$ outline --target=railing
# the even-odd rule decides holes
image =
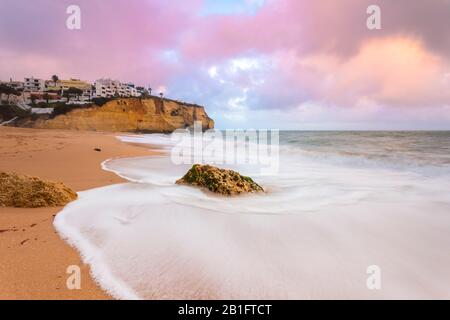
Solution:
[[[23,102],[18,102],[17,101],[16,106],[19,108],[24,111],[30,111],[31,109],[32,108]]]
[[[15,117],[7,121],[5,121],[0,123],[0,126],[3,126],[8,124],[11,123],[17,119],[19,118],[17,117]]]

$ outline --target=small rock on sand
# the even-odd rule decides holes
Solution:
[[[31,177],[23,175],[19,175],[14,173],[8,173],[0,172],[0,206],[7,207],[22,207],[27,208],[63,206],[77,198],[77,194],[62,183],[58,182],[45,181],[35,177]]]

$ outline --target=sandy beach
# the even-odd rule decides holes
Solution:
[[[121,143],[116,137],[121,134],[107,133],[6,128],[0,128],[0,170],[60,181],[79,192],[79,199],[64,208],[20,209],[0,208],[0,299],[111,299],[92,279],[96,278],[105,290],[118,299],[442,299],[448,299],[449,233],[448,156],[442,146],[448,143],[448,133],[385,133],[397,143],[409,141],[410,145],[399,148],[390,162],[374,159],[355,162],[354,158],[335,154],[344,141],[351,151],[365,154],[367,141],[371,141],[373,155],[384,154],[387,138],[379,133],[319,133],[287,132],[280,141],[298,141],[280,154],[280,171],[274,176],[261,176],[256,168],[246,169],[237,165],[237,170],[253,178],[270,192],[263,194],[231,199],[213,196],[199,189],[173,184],[191,165],[176,165],[166,157],[142,157],[156,152],[147,150],[148,145],[170,146],[172,138],[160,135],[129,136]],[[67,290],[67,266],[81,266],[81,290]],[[381,288],[374,290],[367,286],[368,268],[373,266],[382,270]],[[310,146],[311,137],[332,143],[334,148]],[[437,144],[433,152],[419,148],[424,141]],[[310,155],[312,151],[332,156],[320,161]],[[79,252],[89,261],[89,266],[82,263]]]
[[[108,295],[103,292],[89,276],[89,267],[81,262],[78,253],[59,237],[53,226],[53,219],[62,208],[51,208],[26,209],[16,208],[0,208],[0,255],[2,259],[0,266],[0,299],[110,299]],[[150,151],[141,147],[122,143],[116,139],[113,133],[65,131],[0,127],[0,171],[19,173],[62,182],[77,191],[123,182],[123,179],[112,173],[102,170],[100,164],[106,159],[118,157],[129,157],[151,155]],[[69,290],[66,286],[67,275],[66,270],[69,265],[80,265],[82,274],[81,290]],[[94,151],[98,147],[102,151]]]

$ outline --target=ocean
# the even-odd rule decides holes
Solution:
[[[161,156],[106,160],[102,167],[123,177],[130,182],[81,192],[78,200],[68,205],[56,216],[55,225],[60,235],[79,250],[85,262],[90,264],[93,277],[114,297],[126,299],[326,299],[340,298],[383,299],[450,298],[450,132],[332,132],[280,131],[278,137],[276,170],[268,174],[261,170],[261,164],[223,164],[218,166],[234,169],[252,178],[265,189],[266,193],[232,197],[220,197],[196,188],[174,184],[190,167],[193,163],[178,164],[174,157],[175,139],[169,135],[132,135],[117,137],[125,142],[141,143],[162,152]],[[378,271],[376,289],[372,285],[374,265]],[[196,148],[190,148],[191,156],[195,159]],[[211,156],[202,159],[207,162],[214,160]]]

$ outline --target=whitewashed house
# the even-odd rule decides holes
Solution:
[[[31,77],[29,78],[25,78],[24,81],[24,91],[33,92],[43,92],[45,89],[45,82],[44,80]]]
[[[108,98],[117,96],[122,97],[138,97],[141,95],[136,88],[134,84],[130,83],[125,84],[120,82],[116,80],[106,79],[100,79],[95,81],[94,88],[94,97],[101,97]]]

